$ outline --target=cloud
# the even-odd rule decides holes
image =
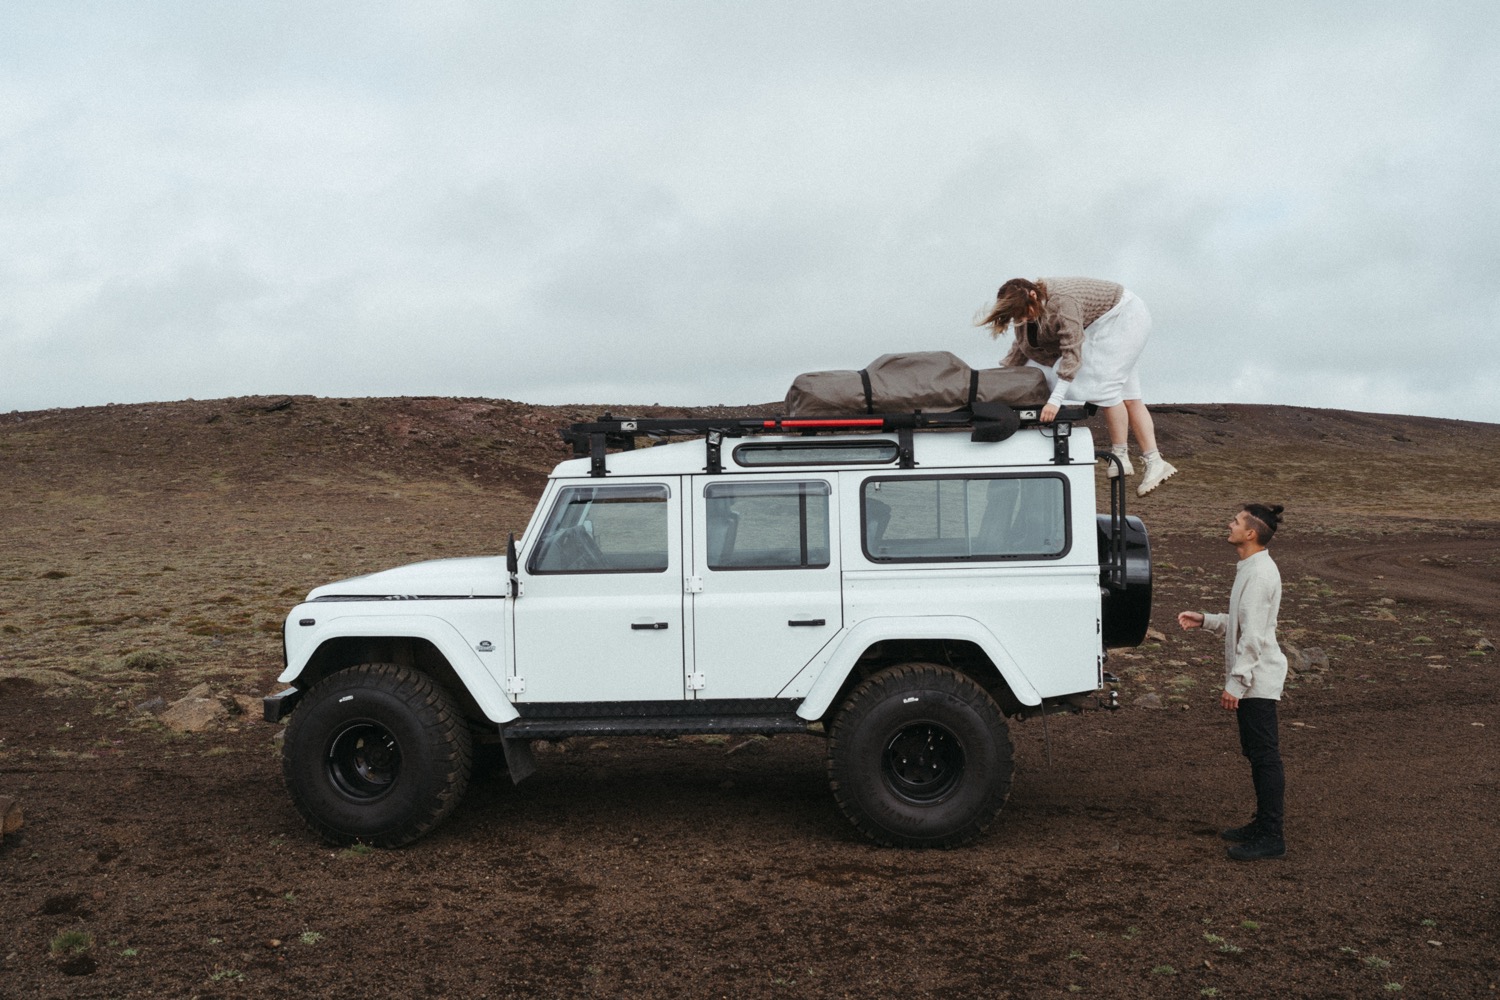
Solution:
[[[1186,4],[930,4],[874,9],[855,4],[558,3],[541,7],[456,3],[378,6],[18,5],[0,37],[0,408],[21,408],[266,392],[493,395],[547,402],[756,402],[778,398],[797,371],[861,365],[889,350],[949,349],[980,365],[1000,352],[970,321],[1006,276],[1083,273],[1121,280],[1147,300],[1157,323],[1145,360],[1148,399],[1286,402],[1500,418],[1492,344],[1500,303],[1497,193],[1488,176],[1500,133],[1500,10],[1481,3],[1362,9],[1323,4],[1225,8]]]

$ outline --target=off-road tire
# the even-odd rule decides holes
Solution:
[[[859,683],[836,714],[829,736],[827,765],[830,784],[838,807],[861,833],[881,845],[909,847],[954,847],[968,842],[983,834],[1005,803],[1011,786],[1014,763],[1006,719],[993,698],[976,681],[950,668],[924,663],[911,663],[888,668]]]
[[[313,830],[332,845],[359,842],[387,848],[407,845],[434,829],[460,801],[469,783],[472,755],[471,734],[447,692],[426,675],[400,665],[370,663],[339,670],[314,686],[291,716],[282,752],[283,775],[295,806]]]

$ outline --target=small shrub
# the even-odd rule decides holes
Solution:
[[[1391,965],[1391,961],[1375,956],[1366,956],[1362,961],[1368,966],[1372,968],[1381,969],[1387,968]]]
[[[1155,975],[1167,975],[1169,976],[1177,974],[1177,970],[1171,965],[1164,964],[1152,967],[1151,973]]]
[[[89,951],[93,945],[92,935],[84,930],[73,929],[60,932],[51,939],[49,950],[55,956],[67,956],[80,955]]]
[[[1256,931],[1260,929],[1260,924],[1256,921],[1247,919],[1240,922],[1240,928],[1247,930]]]
[[[175,667],[178,661],[174,655],[160,650],[148,649],[134,651],[122,657],[119,663],[120,668],[132,671],[154,672]]]

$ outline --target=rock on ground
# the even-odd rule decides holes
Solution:
[[[232,713],[207,684],[203,683],[193,688],[182,698],[170,704],[158,717],[163,724],[174,730],[182,732],[202,732]]]
[[[0,796],[0,835],[10,834],[20,829],[23,824],[23,813],[20,805],[14,798],[6,796]]]

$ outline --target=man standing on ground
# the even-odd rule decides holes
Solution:
[[[1239,560],[1227,615],[1185,611],[1178,614],[1179,625],[1186,630],[1201,628],[1225,635],[1226,679],[1220,698],[1223,709],[1236,711],[1242,752],[1250,762],[1257,806],[1250,824],[1222,831],[1221,838],[1233,842],[1227,853],[1235,861],[1283,857],[1286,851],[1283,833],[1284,772],[1278,744],[1277,706],[1287,673],[1287,662],[1275,637],[1282,590],[1279,571],[1266,548],[1281,521],[1282,505],[1245,504],[1229,524],[1228,542],[1235,547]]]

